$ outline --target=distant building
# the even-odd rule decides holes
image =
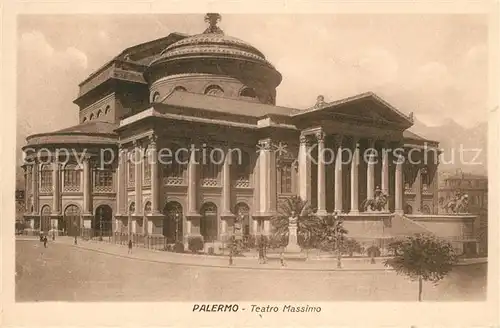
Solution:
[[[479,252],[483,254],[487,252],[487,221],[488,199],[488,180],[487,176],[463,172],[462,170],[458,170],[454,173],[444,172],[440,175],[439,188],[438,194],[442,212],[444,205],[454,198],[457,192],[468,195],[469,202],[468,208],[468,212],[477,215],[474,227],[475,233],[479,241]]]

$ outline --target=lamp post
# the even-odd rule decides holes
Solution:
[[[55,240],[55,226],[56,225],[52,224],[52,240]]]
[[[99,241],[102,241],[103,240],[102,235],[102,221],[103,217],[102,213],[103,211],[102,206],[99,211],[99,215],[100,221],[99,220],[100,226],[100,232]]]
[[[179,242],[178,241],[178,232],[179,228],[178,230],[179,224],[179,213],[175,213],[175,243]]]

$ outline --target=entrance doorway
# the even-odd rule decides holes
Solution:
[[[69,236],[76,236],[79,234],[80,222],[80,208],[75,205],[70,205],[65,208],[63,219],[63,224],[58,228],[65,234]]]
[[[50,207],[47,205],[43,207],[41,211],[41,231],[47,234],[50,229],[51,223],[51,216],[50,218],[51,211]]]
[[[92,222],[92,228],[94,232],[94,235],[99,236],[112,236],[112,208],[108,205],[101,205],[96,208],[94,218]]]
[[[202,206],[201,211],[202,217],[200,221],[200,230],[205,242],[212,242],[216,240],[218,235],[218,226],[217,228],[218,219],[217,206],[213,203],[206,203]]]
[[[236,219],[235,217],[235,233],[239,233],[243,235],[244,236],[249,236],[250,234],[250,218],[249,211],[250,213],[249,206],[245,203],[238,203],[235,207]],[[241,229],[240,231],[236,231],[236,230]]]
[[[177,202],[168,202],[163,211],[164,216],[163,223],[163,236],[167,239],[167,243],[173,243],[177,242],[182,241],[183,235],[183,217],[182,206]]]

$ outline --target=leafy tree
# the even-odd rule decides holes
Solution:
[[[320,245],[321,249],[328,250],[337,250],[337,265],[340,269],[341,265],[341,258],[343,246],[348,232],[344,227],[342,217],[335,214],[331,215],[331,214],[324,218],[321,231],[322,236]]]
[[[278,214],[271,219],[271,222],[274,228],[274,235],[279,236],[288,237],[289,218],[293,216],[297,216],[297,235],[303,235],[314,236],[320,234],[323,227],[323,223],[321,219],[314,214],[313,210],[310,206],[307,201],[302,200],[299,196],[292,196],[284,199],[279,205]]]
[[[392,267],[397,273],[406,275],[412,279],[418,280],[419,286],[418,300],[422,301],[422,287],[423,281],[429,281],[436,283],[442,279],[451,271],[453,266],[457,262],[457,257],[451,244],[448,242],[429,235],[417,235],[393,242],[390,247],[393,249],[396,255],[392,258],[384,261],[385,267]]]
[[[364,250],[360,243],[356,240],[352,238],[347,238],[343,241],[342,246],[342,252],[343,254],[347,254],[351,257],[353,257],[354,253],[363,254]]]

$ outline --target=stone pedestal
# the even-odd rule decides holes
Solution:
[[[300,253],[301,249],[299,245],[298,246],[297,235],[297,225],[295,224],[290,224],[288,230],[289,228],[289,237],[288,244],[285,249],[285,253]]]

